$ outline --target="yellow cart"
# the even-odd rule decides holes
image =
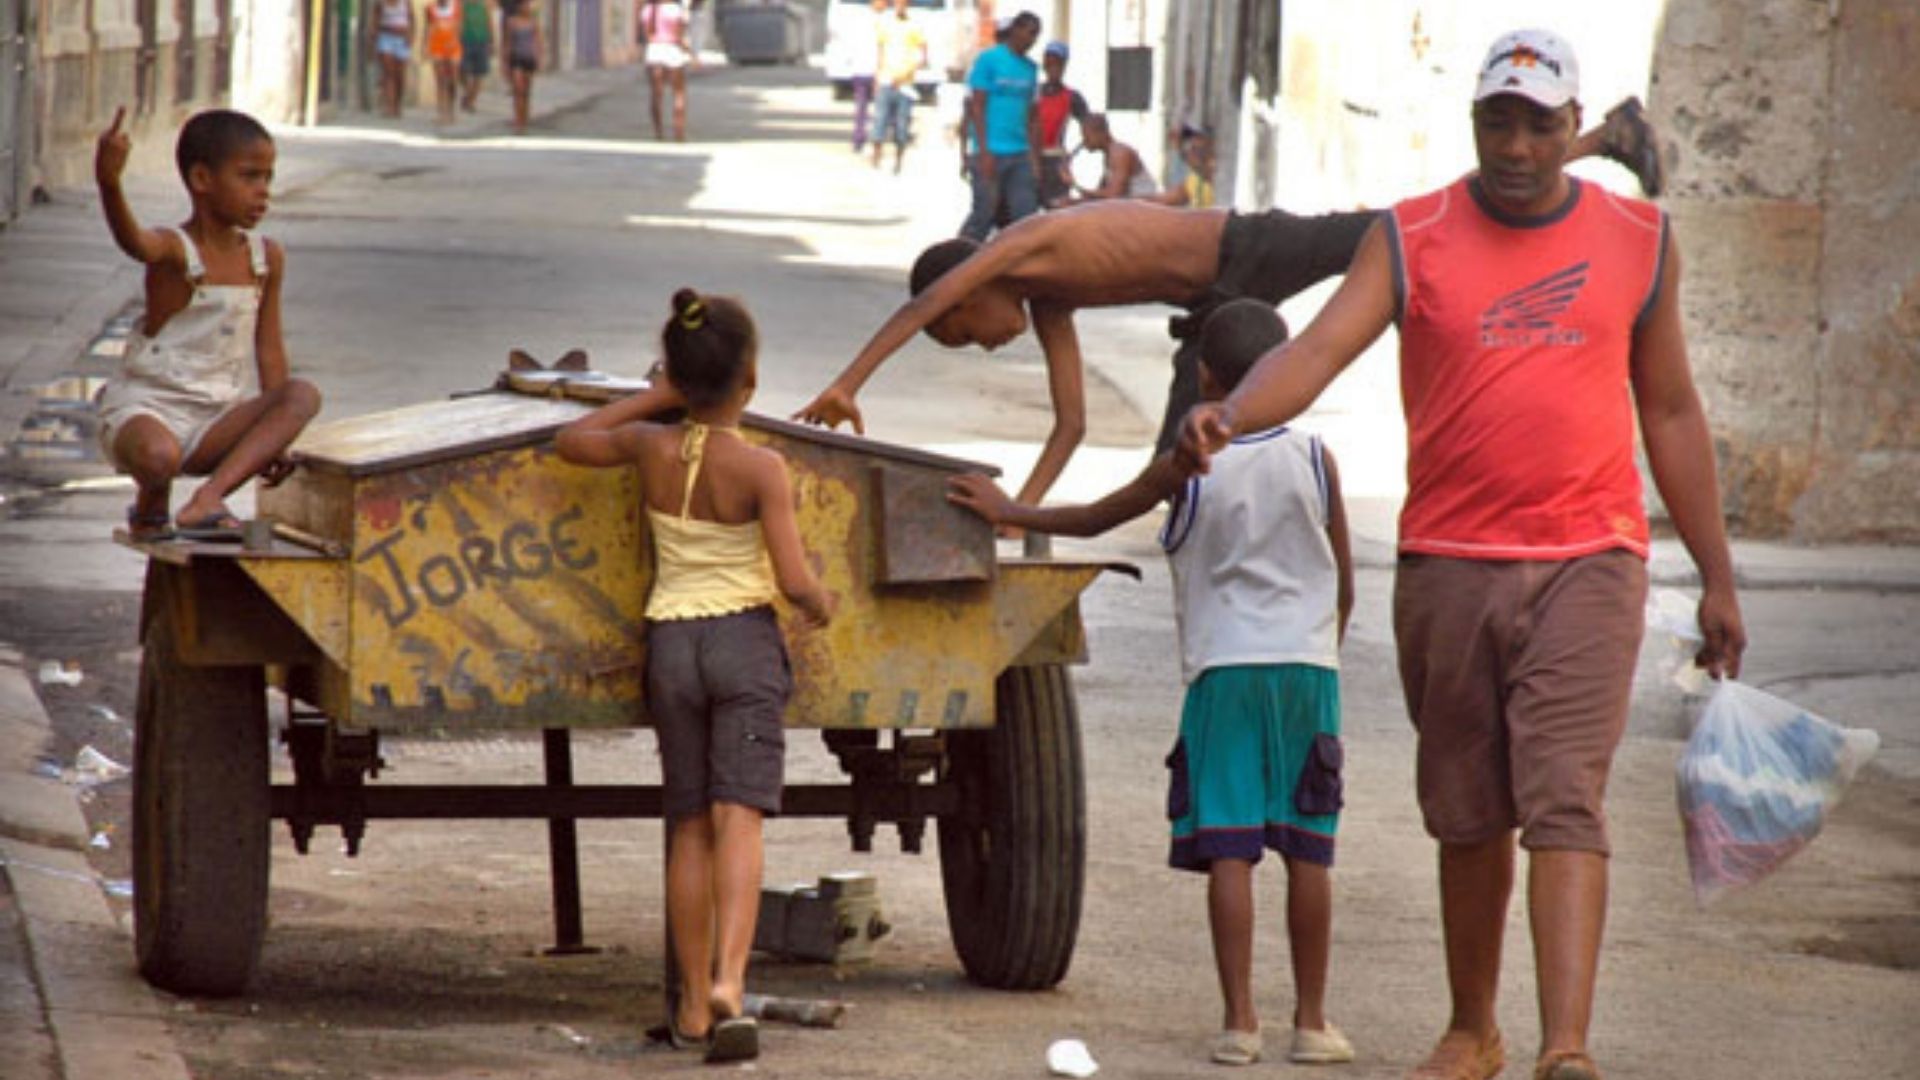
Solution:
[[[657,786],[572,784],[572,729],[644,726],[642,615],[650,563],[634,473],[570,467],[551,450],[552,432],[610,392],[582,376],[542,397],[504,389],[316,426],[300,441],[294,477],[258,500],[274,535],[253,528],[245,545],[149,543],[134,778],[136,952],[144,976],[176,993],[239,993],[255,968],[266,923],[271,818],[285,820],[301,853],[318,826],[339,826],[352,853],[371,819],[514,818],[549,821],[558,949],[582,946],[574,820],[660,816]],[[1078,929],[1085,850],[1081,738],[1067,665],[1085,659],[1077,597],[1108,564],[1038,557],[1000,560],[987,525],[944,501],[946,477],[981,465],[752,416],[747,437],[778,447],[792,465],[801,532],[816,569],[840,606],[826,631],[800,630],[783,610],[796,684],[787,726],[819,729],[847,776],[846,784],[789,786],[784,814],[845,818],[855,850],[869,850],[877,826],[894,825],[904,850],[919,851],[928,819],[935,820],[952,941],[969,976],[1003,989],[1049,987],[1066,975]],[[473,786],[378,783],[381,734],[475,734],[532,728],[544,732],[545,784]],[[287,693],[293,784],[269,783],[268,686]]]

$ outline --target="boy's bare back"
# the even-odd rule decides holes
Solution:
[[[1204,294],[1218,275],[1220,242],[1228,216],[1225,210],[1184,210],[1131,200],[1114,199],[1027,218],[993,242],[1026,248],[997,275],[1030,300],[1076,308],[1152,303],[1183,304]]]

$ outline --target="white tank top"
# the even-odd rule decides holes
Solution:
[[[1282,427],[1238,438],[1212,459],[1210,473],[1192,477],[1176,499],[1160,538],[1171,564],[1184,682],[1191,683],[1209,668],[1253,664],[1296,663],[1338,669],[1337,567],[1327,529],[1331,507],[1319,438]]]

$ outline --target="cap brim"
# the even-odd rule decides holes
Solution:
[[[1478,89],[1474,98],[1475,103],[1506,94],[1519,97],[1549,109],[1556,109],[1576,100],[1576,96],[1559,88],[1551,88],[1523,82],[1513,82],[1504,79],[1498,83],[1484,84]]]

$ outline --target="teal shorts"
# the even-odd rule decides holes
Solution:
[[[1174,868],[1206,872],[1215,858],[1258,862],[1269,848],[1288,858],[1330,867],[1342,798],[1338,671],[1312,665],[1278,664],[1210,668],[1189,686],[1182,712],[1180,736],[1166,762],[1170,772],[1167,811],[1173,829],[1169,863]]]

